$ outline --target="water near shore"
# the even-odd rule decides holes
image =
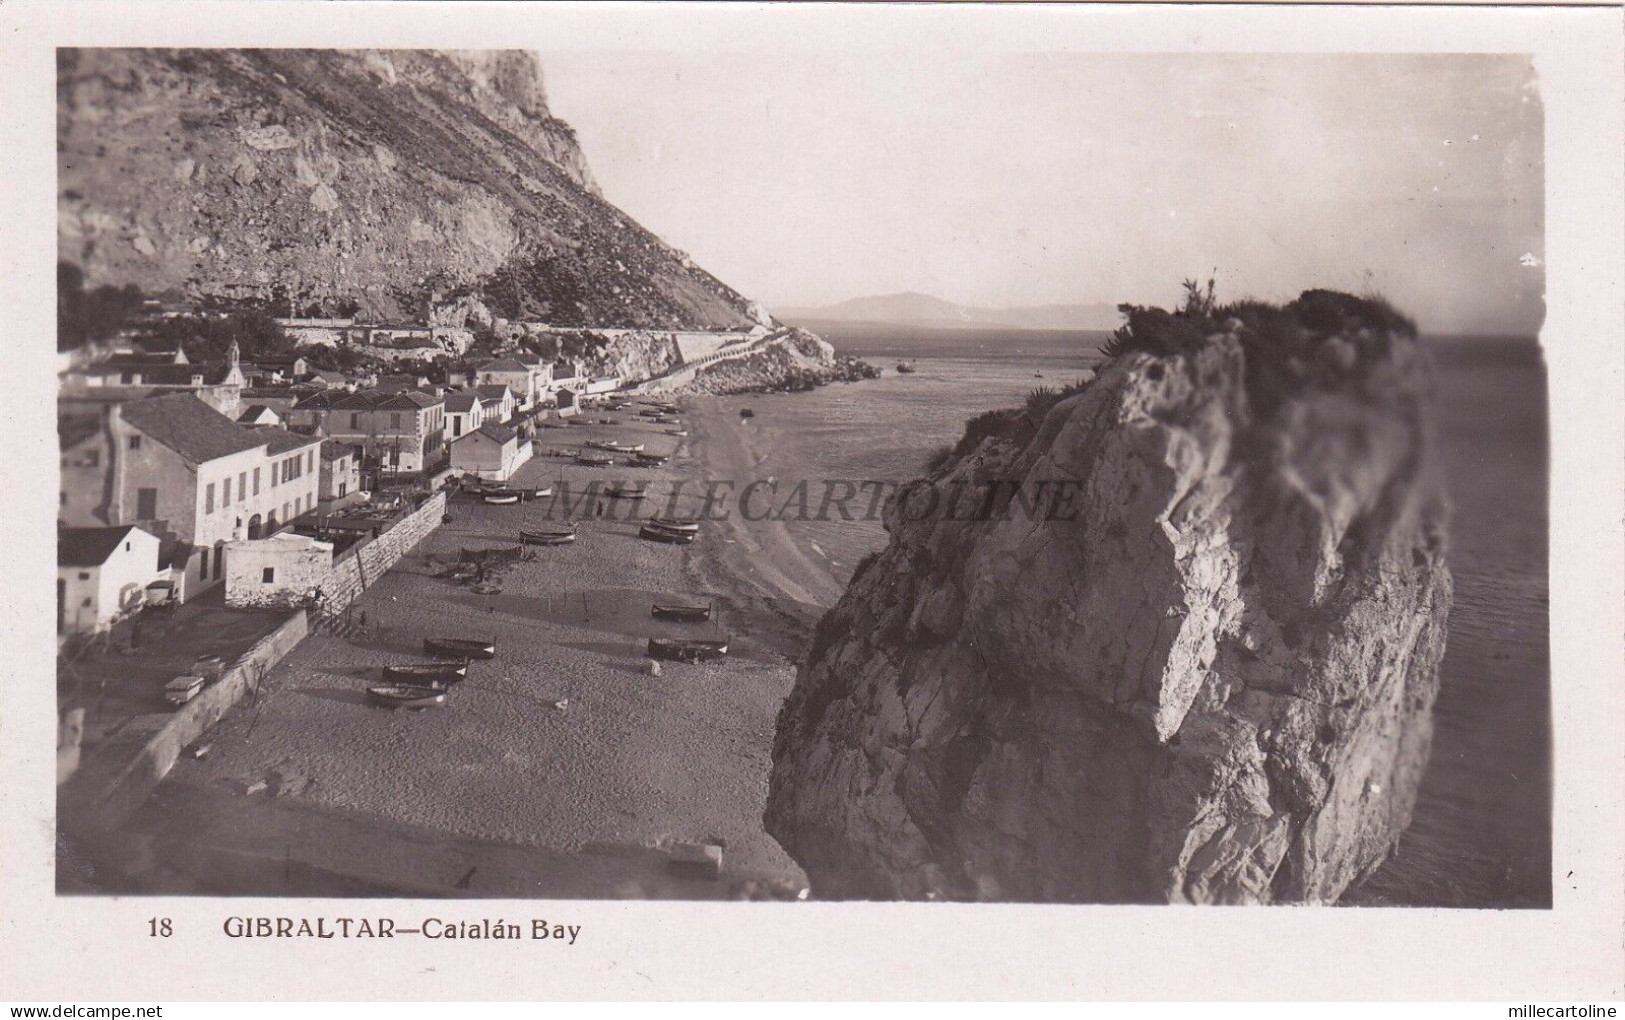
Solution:
[[[1456,587],[1432,759],[1410,830],[1393,860],[1345,899],[1352,903],[1454,906],[1542,906],[1550,904],[1550,742],[1547,559],[1546,373],[1535,340],[1450,338],[1430,342],[1439,371],[1435,418],[1438,458],[1454,503],[1450,560]],[[884,379],[803,394],[730,399],[755,411],[747,433],[759,474],[779,479],[844,479],[904,481],[919,474],[933,451],[958,439],[968,417],[985,410],[1016,405],[1033,387],[1065,385],[1094,363],[1101,333],[955,330],[935,332],[832,327],[824,333],[839,350],[886,366]],[[789,534],[843,584],[863,556],[885,545],[886,535],[877,520],[788,522]],[[900,376],[892,368],[905,359],[917,370]]]

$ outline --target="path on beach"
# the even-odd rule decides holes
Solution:
[[[747,520],[737,502],[738,494],[754,481],[762,478],[763,455],[752,444],[755,420],[739,418],[734,400],[695,396],[687,402],[693,437],[686,450],[694,471],[703,479],[733,483],[734,500],[719,508],[716,539],[702,551],[710,567],[706,576],[715,583],[730,581],[747,597],[765,599],[795,621],[790,629],[807,631],[840,596],[844,588],[823,562],[808,553],[795,541],[785,523],[777,519]],[[785,633],[779,635],[791,657],[799,653],[801,634]]]

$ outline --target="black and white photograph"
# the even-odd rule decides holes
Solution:
[[[1201,909],[1225,920],[1315,906],[1319,925],[1466,911],[1549,918],[1581,876],[1554,846],[1564,795],[1557,699],[1593,691],[1554,680],[1554,527],[1558,418],[1576,410],[1554,380],[1555,264],[1549,65],[1517,48],[1146,44],[1087,49],[1063,31],[979,45],[974,27],[1085,11],[694,9],[714,29],[918,20],[921,34],[852,45],[835,29],[781,47],[695,46],[651,32],[572,38],[594,6],[550,22],[517,5],[503,34],[413,33],[299,32],[293,41],[152,45],[154,33],[54,46],[54,153],[29,154],[54,181],[55,340],[17,338],[53,367],[56,440],[55,767],[48,896],[67,911],[131,902],[157,937],[175,909],[209,909],[212,941],[349,938],[590,941],[593,903],[730,901],[721,918],[857,918],[850,910],[1018,907]],[[19,604],[45,604],[33,575],[14,579]]]

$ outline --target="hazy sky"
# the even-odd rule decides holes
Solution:
[[[1308,287],[1376,288],[1435,332],[1533,332],[1543,315],[1542,113],[1529,61],[1505,56],[958,54],[951,59],[901,46],[889,54],[542,53],[552,110],[573,125],[606,196],[734,287],[772,306],[827,303],[864,295],[916,290],[966,304],[995,306],[1082,302],[1169,303],[1181,278],[1217,270],[1221,297],[1287,298]]]

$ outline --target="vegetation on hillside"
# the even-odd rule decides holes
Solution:
[[[87,343],[112,338],[138,312],[143,300],[142,292],[132,284],[119,287],[104,285],[86,291],[84,284],[84,274],[76,264],[60,260],[57,265],[58,309],[57,351],[75,350]]]
[[[1260,418],[1267,418],[1287,396],[1310,388],[1335,389],[1365,383],[1372,370],[1389,362],[1395,339],[1415,339],[1415,324],[1378,296],[1358,296],[1322,289],[1306,291],[1284,306],[1249,299],[1224,305],[1218,302],[1212,278],[1204,284],[1190,279],[1183,282],[1184,300],[1173,310],[1125,304],[1118,307],[1127,320],[1099,349],[1108,362],[1139,353],[1158,359],[1192,356],[1225,335],[1235,334],[1243,350],[1249,403]],[[935,451],[926,462],[927,472],[939,472],[993,437],[1020,444],[1030,440],[1049,411],[1059,402],[1088,388],[1086,380],[1058,389],[1044,387],[1031,391],[1022,407],[988,411],[971,418],[958,442]]]
[[[251,362],[261,358],[287,356],[294,352],[294,344],[279,325],[263,311],[240,311],[222,317],[208,316],[187,316],[161,319],[144,329],[145,342],[150,348],[169,349],[179,346],[194,365],[223,362],[233,341],[237,343],[241,360]]]

